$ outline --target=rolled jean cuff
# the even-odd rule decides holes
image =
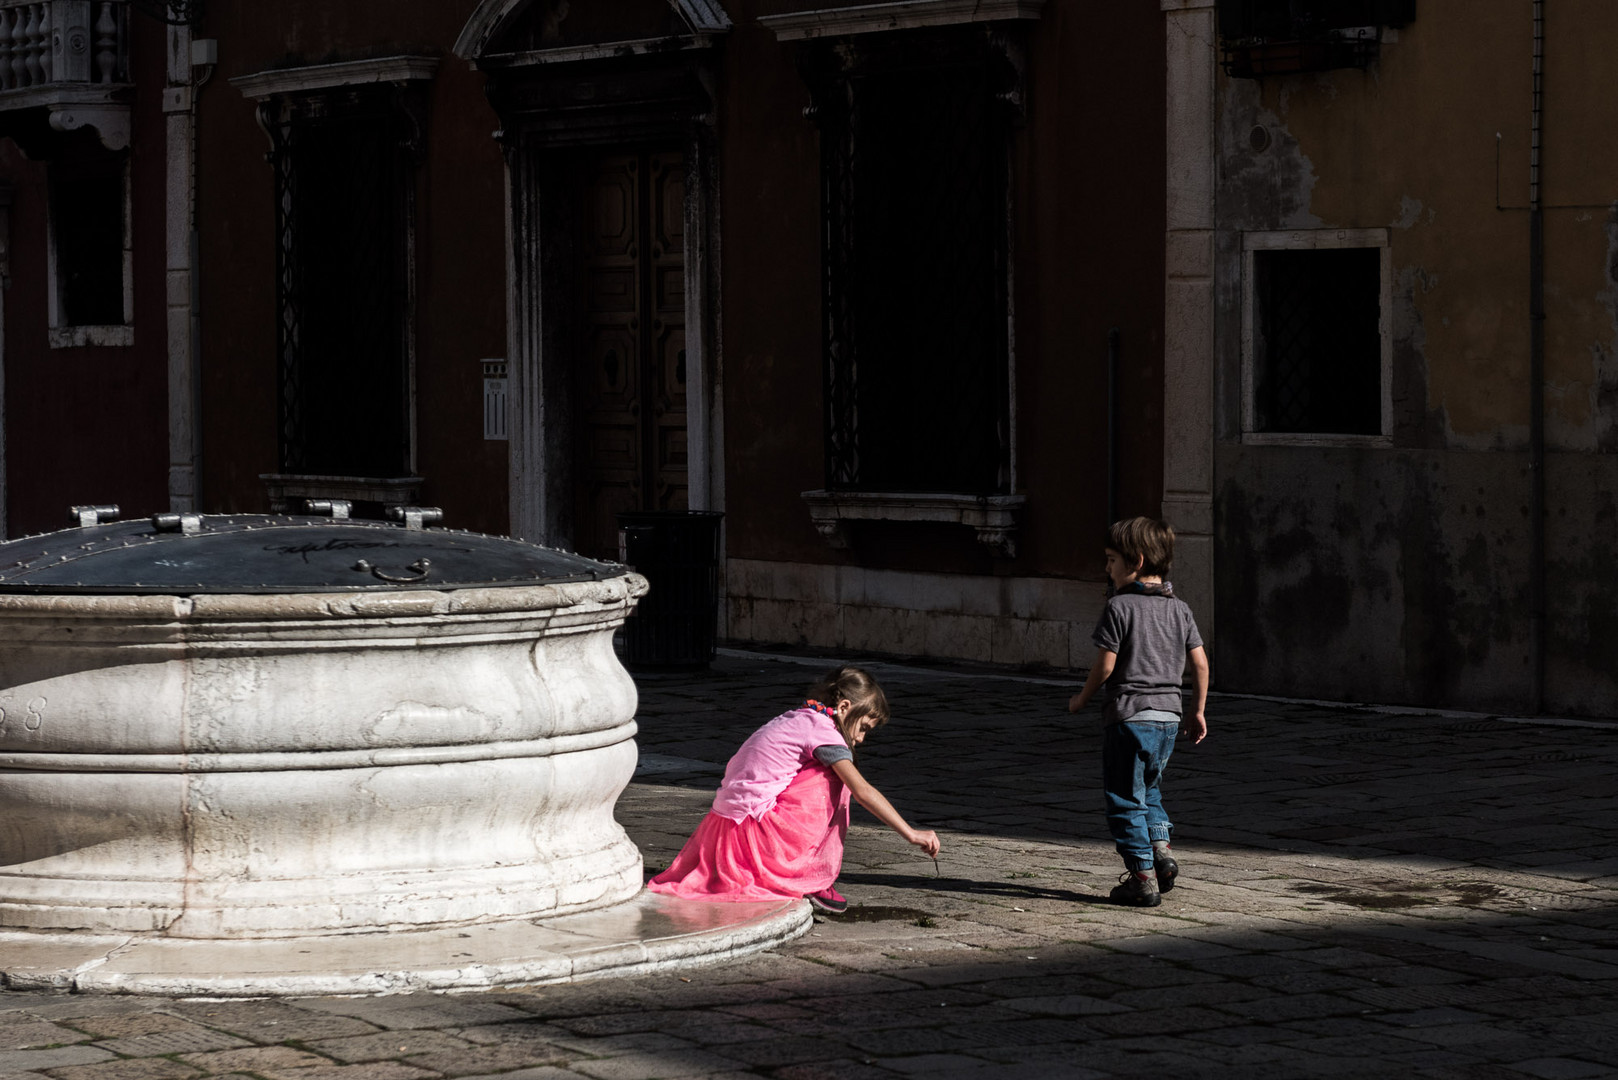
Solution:
[[[1148,827],[1149,839],[1152,843],[1162,842],[1167,843],[1171,841],[1172,826],[1164,822],[1164,824],[1154,824]]]

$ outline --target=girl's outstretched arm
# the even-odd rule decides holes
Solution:
[[[853,797],[863,807],[892,829],[908,842],[920,848],[929,856],[936,857],[940,849],[940,842],[936,832],[929,830],[917,830],[911,827],[884,796],[861,775],[852,761],[844,760],[835,763],[833,769],[836,774],[850,790]]]

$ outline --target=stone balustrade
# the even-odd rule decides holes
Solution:
[[[128,82],[127,0],[0,0],[0,92],[35,89],[65,84],[111,86]]]

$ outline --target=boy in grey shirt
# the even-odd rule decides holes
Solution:
[[[1141,516],[1113,523],[1108,532],[1105,567],[1115,589],[1092,635],[1099,651],[1083,689],[1069,700],[1069,712],[1080,712],[1099,691],[1103,700],[1103,777],[1109,828],[1128,869],[1110,895],[1115,902],[1137,906],[1158,906],[1161,892],[1171,890],[1179,869],[1169,850],[1172,825],[1163,810],[1160,793],[1161,777],[1179,732],[1183,710],[1181,683],[1188,661],[1194,674],[1195,710],[1185,729],[1197,744],[1207,735],[1205,708],[1209,670],[1203,643],[1188,605],[1173,596],[1172,585],[1165,580],[1172,561],[1174,532],[1166,523]]]

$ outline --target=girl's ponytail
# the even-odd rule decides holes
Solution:
[[[852,704],[847,714],[838,724],[838,729],[852,748],[853,744],[852,734],[858,721],[866,717],[875,717],[875,727],[885,724],[889,718],[889,708],[884,692],[873,677],[861,669],[850,666],[842,666],[830,671],[808,691],[808,697],[834,709],[839,701],[848,700]]]

